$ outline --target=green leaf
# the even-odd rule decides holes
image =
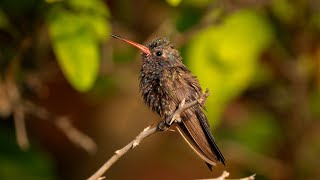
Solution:
[[[88,91],[93,85],[97,76],[100,56],[99,49],[99,43],[103,40],[107,40],[110,29],[107,20],[108,12],[103,3],[97,0],[93,1],[88,1],[70,0],[69,2],[74,9],[78,10],[76,14],[74,11],[64,9],[59,6],[51,9],[47,20],[49,28],[49,32],[52,40],[53,48],[58,60],[60,66],[65,76],[72,86],[79,91]]]
[[[91,29],[94,33],[95,37],[100,41],[103,41],[109,38],[110,37],[109,33],[110,35],[111,30],[109,25],[107,24],[106,19],[105,17],[97,14],[88,14],[84,16],[83,15],[82,19]]]
[[[232,99],[241,93],[249,84],[255,73],[257,65],[257,60],[262,50],[264,50],[270,43],[273,37],[273,33],[270,25],[266,19],[260,14],[252,10],[243,10],[235,13],[226,18],[222,24],[216,26],[212,26],[198,33],[190,43],[186,56],[187,63],[195,75],[197,75],[201,84],[204,88],[208,87],[212,95],[207,101],[208,115],[212,123],[216,123],[220,116],[221,112],[226,104]]]
[[[7,28],[8,24],[9,24],[7,16],[3,11],[3,10],[0,9],[0,29],[2,29]]]
[[[78,0],[68,0],[68,2],[73,9],[79,11],[85,11],[88,13],[93,13],[101,15],[107,17],[111,16],[110,15],[108,10],[103,2],[104,1],[98,0],[92,0],[88,1]]]
[[[172,6],[178,6],[181,2],[183,0],[166,0],[168,4],[170,4]]]
[[[110,30],[111,32],[110,27],[107,23],[107,18],[111,17],[110,16],[109,10],[107,8],[103,2],[104,1],[98,0],[92,0],[88,1],[78,0],[68,0],[68,2],[72,8],[72,9],[76,11],[81,11],[79,12],[85,16],[81,17],[85,19],[82,20],[85,21],[87,25],[91,27],[94,32],[96,36],[99,40],[105,40],[109,38]]]

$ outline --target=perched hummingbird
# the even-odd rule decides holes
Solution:
[[[142,66],[140,72],[140,91],[145,103],[162,118],[165,119],[173,113],[179,106],[181,102],[185,100],[186,103],[199,99],[202,94],[202,90],[196,77],[192,75],[189,69],[182,63],[182,58],[171,42],[165,38],[161,38],[153,40],[146,46],[134,42],[112,34],[112,37],[119,39],[136,47],[142,51]],[[216,143],[212,134],[211,133],[208,121],[200,104],[198,104],[184,111],[181,115],[181,120],[176,127],[178,131],[190,146],[206,163],[210,169],[219,161],[225,165],[225,160]]]

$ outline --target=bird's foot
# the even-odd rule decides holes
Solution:
[[[157,131],[167,131],[168,130],[170,126],[168,126],[166,122],[165,121],[165,120],[161,121],[160,121],[157,126]]]
[[[179,109],[182,109],[185,105],[186,102],[184,98],[179,105],[179,106],[175,112],[169,116],[164,120],[158,123],[157,129],[160,131],[165,131],[169,129],[173,123],[180,123],[182,120],[180,114],[181,114],[181,110]]]
[[[174,123],[180,123],[182,121],[181,118],[180,113],[176,113],[178,112],[176,111],[169,117],[171,118],[167,118],[165,122],[166,122],[166,123],[169,127]],[[185,99],[183,99],[179,105],[178,109],[182,108],[185,104]]]

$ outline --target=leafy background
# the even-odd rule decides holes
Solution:
[[[164,1],[94,0],[87,1],[77,0],[1,0],[0,5],[0,119],[0,179],[85,179],[99,167],[114,151],[127,143],[147,125],[157,122],[159,118],[144,106],[138,91],[138,76],[141,63],[138,50],[110,37],[111,32],[144,44],[156,37],[168,36],[180,51],[184,61],[191,70],[199,79],[203,88],[209,88],[211,93],[206,105],[208,115],[213,133],[227,161],[227,166],[218,165],[211,174],[205,164],[194,154],[176,133],[161,133],[147,139],[142,145],[135,149],[114,165],[106,175],[107,179],[193,179],[214,177],[227,169],[235,179],[255,173],[258,179],[319,179],[320,127],[319,121],[320,113],[320,3],[315,0],[262,0],[258,1],[244,0],[168,0]],[[41,106],[56,114],[70,116],[77,127],[94,139],[98,146],[98,152],[93,155],[88,155],[81,149],[70,143],[62,133],[47,122],[26,114],[27,128],[32,147],[25,152],[16,145],[12,111],[17,105],[11,102],[4,92],[5,87],[4,82],[9,78],[16,84],[21,97]]]

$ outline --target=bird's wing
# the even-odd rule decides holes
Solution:
[[[224,159],[214,140],[210,130],[208,122],[206,118],[201,109],[200,105],[196,105],[184,111],[181,115],[182,122],[177,126],[179,131],[182,136],[194,151],[208,164],[209,168],[211,168],[211,166],[217,164],[214,162],[220,161],[224,164]],[[169,102],[171,103],[170,107],[175,107],[179,104],[184,100],[188,102],[195,100],[201,96],[202,92],[198,82],[196,78],[190,74],[190,73],[185,67],[181,69],[177,69],[172,73],[171,71],[171,76],[167,76],[173,78],[173,80],[166,79],[164,82],[167,83],[165,87],[172,87],[171,91],[168,93],[171,100]]]
[[[182,115],[182,123],[179,125],[180,129],[179,131],[187,142],[188,139],[188,145],[193,144],[193,149],[195,150],[194,146],[196,145],[198,150],[197,154],[208,163],[212,165],[216,164],[212,162],[220,161],[225,165],[225,160],[214,139],[209,126],[209,123],[200,105],[195,105],[185,111]],[[192,73],[187,73],[184,77],[179,84],[183,84],[183,87],[180,86],[180,92],[177,96],[180,102],[184,97],[188,101],[195,100],[201,96],[202,91],[198,81],[195,77],[190,74]],[[199,155],[199,152],[203,153],[201,155]]]
[[[192,112],[189,108],[182,116],[182,122],[178,124],[180,125],[178,127],[178,131],[189,145],[196,153],[196,154],[206,162],[212,166],[215,165],[218,159],[216,155],[214,154],[213,153],[211,146],[208,141],[204,130],[202,129],[201,124],[197,118],[194,112]]]
[[[184,123],[179,123],[179,124],[177,127],[178,132],[180,133],[183,138],[196,154],[207,163],[211,165],[209,167],[211,170],[211,166],[217,165],[215,164],[216,160],[210,149],[207,148],[210,147],[206,141],[205,136],[201,130],[200,133],[196,133],[199,129],[196,128],[201,126],[195,126],[188,123],[182,122]],[[202,133],[202,135],[201,136],[201,131]]]

